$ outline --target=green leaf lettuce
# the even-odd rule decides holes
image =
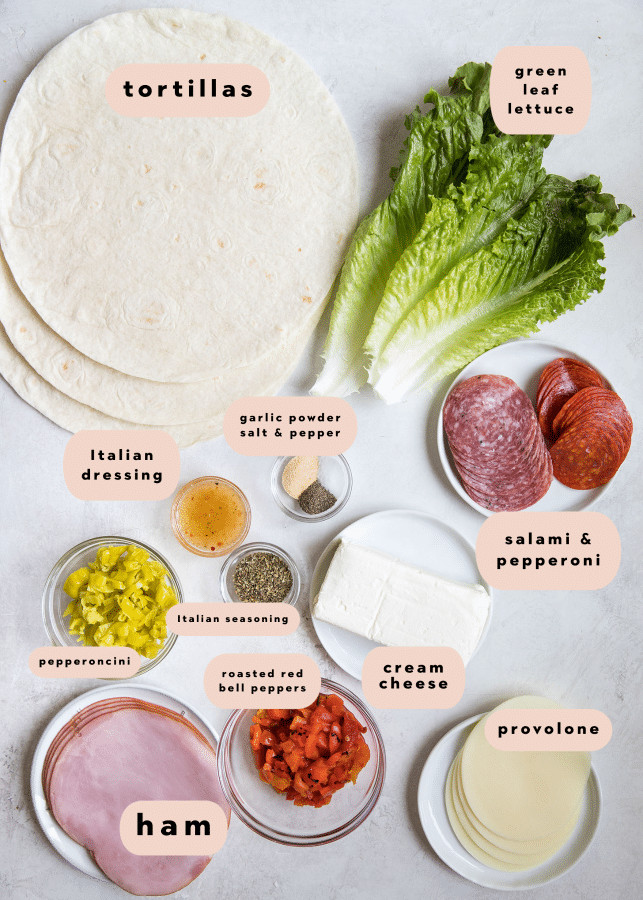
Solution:
[[[632,216],[631,210],[604,193],[596,175],[576,182],[543,171],[542,156],[552,137],[500,134],[493,123],[489,101],[490,64],[466,63],[449,81],[453,93],[446,98],[431,90],[424,100],[435,105],[425,116],[417,109],[405,120],[409,134],[403,145],[400,165],[390,173],[395,180],[391,193],[358,227],[342,269],[323,356],[326,362],[312,393],[344,396],[369,381],[386,402],[395,402],[462,367],[484,351],[506,341],[531,334],[542,322],[551,321],[603,288],[603,240]]]

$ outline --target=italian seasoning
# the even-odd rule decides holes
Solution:
[[[284,560],[275,554],[267,552],[256,552],[243,557],[235,566],[233,577],[234,588],[239,600],[243,602],[281,602],[288,596],[293,584],[293,578],[290,568]]]

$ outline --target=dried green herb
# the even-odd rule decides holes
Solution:
[[[286,562],[280,557],[275,554],[267,552],[256,552],[243,557],[235,566],[233,577],[234,588],[239,600],[245,602],[282,602],[291,590],[293,583],[292,573]]]

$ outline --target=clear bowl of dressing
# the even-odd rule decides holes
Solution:
[[[176,537],[182,545],[191,552],[204,557],[217,557],[227,555],[244,541],[250,527],[251,517],[250,505],[244,493],[232,482],[219,476],[206,476],[190,481],[179,490],[174,500],[171,511],[171,526]]]

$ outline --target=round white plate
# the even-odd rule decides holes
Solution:
[[[184,715],[186,719],[198,728],[216,749],[218,742],[218,736],[193,708],[174,695],[160,689],[140,686],[109,685],[85,692],[70,702],[54,716],[45,729],[36,747],[32,762],[30,782],[32,800],[38,821],[51,844],[66,860],[82,872],[107,883],[112,883],[95,863],[87,850],[69,837],[58,824],[49,810],[42,786],[42,771],[45,758],[50,745],[64,725],[81,710],[100,700],[121,697],[129,697],[157,704]]]
[[[333,555],[341,539],[347,539],[393,556],[406,563],[421,568],[448,579],[471,583],[481,583],[491,596],[489,614],[475,653],[479,649],[487,633],[492,616],[493,594],[491,587],[482,579],[477,567],[474,549],[462,535],[450,526],[420,511],[406,510],[387,510],[370,515],[358,520],[345,528],[334,538],[321,554],[311,579],[310,604],[313,624],[319,639],[331,658],[346,672],[359,680],[365,658],[372,649],[381,645],[361,636],[317,619],[312,614],[313,602],[319,591]]]
[[[418,810],[423,829],[433,849],[443,862],[461,876],[481,886],[498,890],[525,890],[541,886],[561,876],[577,863],[589,847],[597,829],[601,808],[601,793],[595,770],[591,769],[583,800],[579,821],[574,832],[565,845],[547,862],[523,872],[504,872],[485,866],[469,854],[458,841],[448,820],[444,797],[448,771],[455,757],[463,745],[471,727],[480,719],[479,714],[461,722],[449,731],[432,750],[423,768],[418,785]]]
[[[586,362],[596,368],[590,361],[567,349],[544,341],[521,340],[504,344],[481,355],[462,370],[450,386],[439,413],[437,432],[438,450],[442,466],[450,482],[459,495],[476,511],[487,517],[493,513],[476,503],[466,492],[460,481],[443,428],[443,411],[446,400],[454,386],[471,377],[482,374],[504,375],[512,379],[528,395],[535,407],[536,393],[540,376],[545,366],[555,358],[568,357]],[[580,491],[569,488],[554,479],[548,493],[529,509],[537,511],[580,511],[588,508],[607,490],[609,484],[590,490]]]

